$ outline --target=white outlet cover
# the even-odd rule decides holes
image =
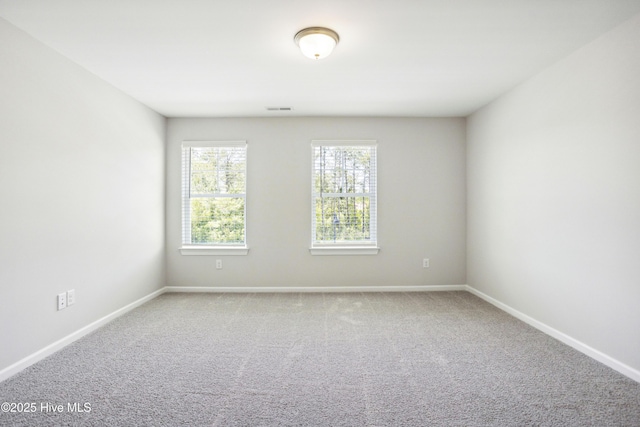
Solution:
[[[68,291],[67,292],[67,306],[71,306],[71,305],[75,304],[75,290],[70,290]]]
[[[58,310],[62,310],[66,308],[67,306],[67,294],[66,292],[57,295],[57,300]]]

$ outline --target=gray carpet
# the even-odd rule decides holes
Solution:
[[[37,403],[35,413],[0,413],[0,425],[37,426],[514,426],[640,426],[640,384],[635,382],[547,336],[466,292],[432,292],[428,293],[260,294],[164,294],[0,384],[0,402]],[[64,407],[62,412],[46,412],[40,405],[47,402]],[[74,403],[90,412],[69,412]]]

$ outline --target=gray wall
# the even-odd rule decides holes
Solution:
[[[468,284],[507,305],[635,369],[640,370],[640,81],[640,19],[639,15],[623,25],[604,35],[474,114],[468,120],[468,268]]]
[[[165,119],[30,37],[0,18],[0,344],[0,370],[163,286],[164,282],[164,144]],[[76,289],[77,304],[62,311],[56,311],[56,295],[70,289]]]
[[[397,286],[465,284],[465,119],[325,118],[245,118],[241,119],[168,119],[167,175],[167,285],[174,286]],[[309,254],[311,213],[311,151],[310,144],[312,139],[374,139],[378,141],[378,236],[381,250],[377,256],[313,256]],[[248,144],[248,180],[247,223],[249,252],[248,256],[183,256],[179,253],[181,229],[180,148],[182,140],[246,140]],[[427,256],[431,261],[431,268],[423,269],[421,260]],[[223,258],[223,270],[215,270],[216,258]]]

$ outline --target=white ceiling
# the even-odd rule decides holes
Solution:
[[[640,12],[640,0],[261,0],[0,0],[0,16],[151,108],[168,117],[297,116],[465,116],[627,19]],[[342,40],[332,55],[325,60],[313,61],[303,57],[292,40],[297,31],[307,26],[326,26],[338,32]],[[268,112],[264,107],[294,107],[292,112]]]

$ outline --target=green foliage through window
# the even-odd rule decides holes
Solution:
[[[354,146],[318,146],[313,146],[313,196],[314,200],[313,233],[313,243],[375,243],[375,206],[376,150],[374,145]]]
[[[244,244],[246,237],[245,227],[246,149],[245,145],[223,146],[191,146],[183,148],[183,166],[186,170],[183,184],[184,210],[183,243],[200,245],[225,244]]]
[[[196,198],[191,200],[191,244],[232,243],[244,243],[245,239],[244,230],[244,218],[245,204],[243,198]]]

